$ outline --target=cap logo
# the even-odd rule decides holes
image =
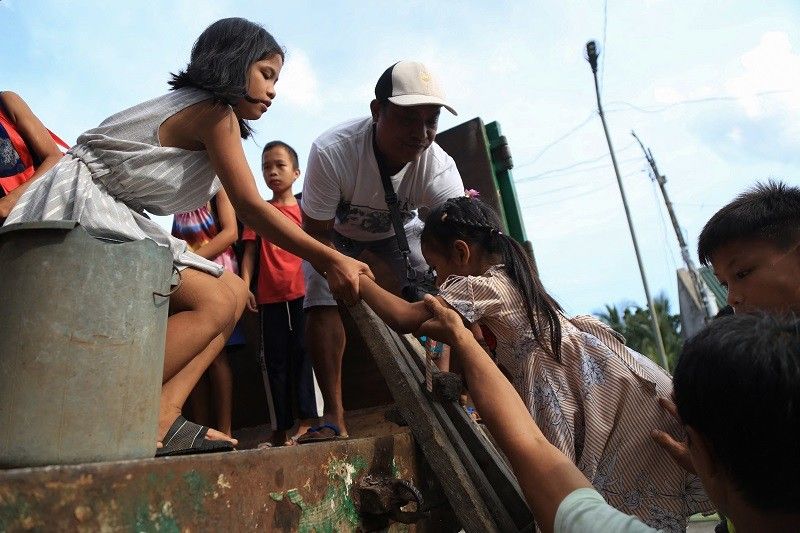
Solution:
[[[426,71],[421,71],[419,77],[422,82],[426,84],[428,84],[431,80],[431,75]]]

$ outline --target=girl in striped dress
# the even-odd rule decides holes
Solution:
[[[515,388],[547,439],[570,458],[610,504],[663,531],[684,531],[687,516],[711,507],[697,477],[685,472],[649,437],[655,427],[676,435],[682,431],[678,423],[660,408],[656,399],[671,396],[671,377],[647,358],[625,347],[623,338],[592,316],[568,317],[543,286],[527,253],[519,243],[501,232],[498,215],[475,197],[452,198],[429,214],[422,235],[422,251],[429,266],[436,271],[439,301],[458,312],[467,326],[480,326],[496,337],[495,359]],[[431,314],[422,302],[408,303],[386,292],[370,281],[362,281],[362,297],[394,330],[413,333]]]
[[[124,240],[150,239],[170,249],[182,279],[170,300],[157,438],[162,444],[157,454],[165,455],[230,449],[236,441],[221,432],[186,421],[180,411],[193,387],[225,344],[245,306],[248,293],[242,279],[218,265],[188,250],[185,243],[147,217],[146,212],[162,215],[191,211],[207,203],[223,184],[240,220],[270,241],[307,260],[326,277],[336,295],[352,303],[358,296],[359,273],[368,272],[368,267],[319,243],[282,215],[273,205],[262,201],[242,147],[242,139],[251,136],[248,120],[259,120],[276,98],[275,86],[284,61],[284,51],[264,28],[239,17],[217,20],[202,33],[194,45],[188,67],[172,77],[168,93],[111,116],[98,127],[84,133],[62,159],[28,188],[8,217],[6,224],[44,220],[76,220],[93,236]]]

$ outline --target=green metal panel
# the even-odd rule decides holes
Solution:
[[[527,240],[526,234],[511,172],[513,165],[506,138],[502,135],[499,123],[495,121],[485,126],[495,181],[499,189],[502,200],[504,221],[511,236],[523,244]]]
[[[501,194],[495,178],[488,139],[483,121],[477,117],[473,119],[438,134],[435,141],[453,158],[461,175],[465,188],[479,190],[482,200],[498,212],[503,223],[503,230],[508,233]]]

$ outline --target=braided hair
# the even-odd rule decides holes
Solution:
[[[521,244],[501,231],[501,222],[496,212],[477,198],[459,197],[450,199],[431,211],[427,218],[421,237],[422,242],[447,247],[457,240],[481,247],[488,254],[500,254],[503,260],[505,271],[520,293],[533,334],[538,343],[560,363],[561,357],[561,330],[558,313],[562,310],[559,304],[546,292],[530,257]],[[547,331],[551,334],[549,346],[545,345],[541,339]]]

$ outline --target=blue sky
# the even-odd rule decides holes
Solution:
[[[517,165],[513,171],[529,237],[534,247],[544,283],[571,314],[598,311],[605,303],[644,302],[639,274],[594,99],[591,73],[582,53],[586,41],[595,38],[602,47],[602,89],[606,111],[653,293],[664,291],[676,302],[675,267],[681,264],[676,239],[630,131],[634,130],[655,155],[694,255],[697,234],[714,211],[757,180],[773,177],[800,184],[800,3],[794,0],[768,2],[736,1],[611,0],[515,2],[275,2],[236,0],[196,0],[117,2],[58,0],[0,0],[0,28],[8,46],[0,58],[3,88],[20,93],[44,122],[69,142],[114,112],[166,92],[168,74],[185,66],[193,40],[210,22],[225,16],[242,16],[264,24],[288,50],[287,62],[278,85],[278,100],[256,125],[256,137],[245,145],[251,166],[258,174],[260,145],[278,137],[296,147],[303,165],[311,142],[321,132],[339,122],[366,114],[376,79],[387,66],[400,59],[422,60],[434,71],[460,116],[442,115],[441,131],[479,115],[486,122],[499,120]]]

